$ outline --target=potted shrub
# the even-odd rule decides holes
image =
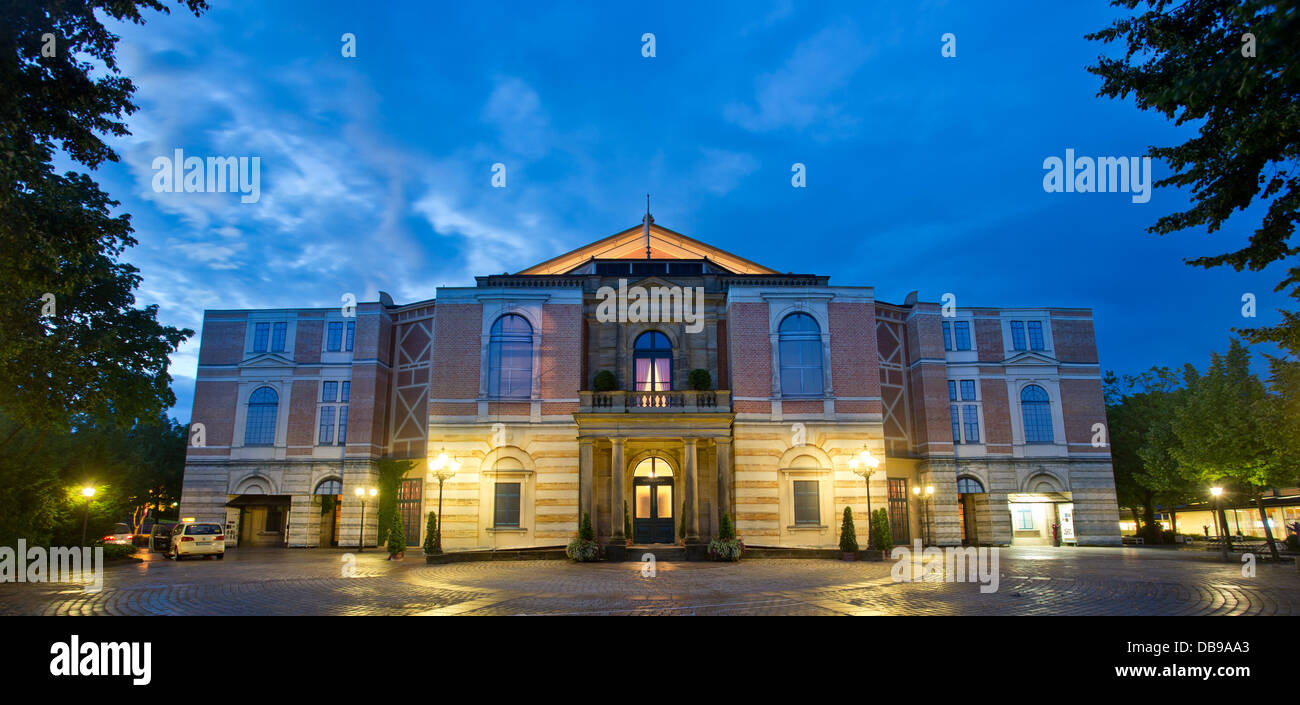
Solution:
[[[430,511],[427,516],[425,536],[422,547],[426,555],[432,555],[435,542],[435,536],[438,529],[437,524],[438,518],[435,512]]]
[[[566,556],[577,562],[591,562],[599,559],[599,545],[594,539],[594,532],[592,527],[589,513],[584,512],[577,537],[570,542],[566,548]]]
[[[688,378],[688,383],[692,390],[705,391],[712,389],[712,379],[709,371],[701,368],[697,368],[690,371]]]
[[[613,373],[607,370],[602,370],[597,373],[593,381],[593,390],[602,392],[615,390],[617,386],[617,382]]]
[[[394,513],[391,524],[386,546],[389,554],[389,560],[402,560],[404,557],[404,553],[406,545],[406,539],[400,513]]]
[[[725,513],[721,517],[718,536],[710,541],[708,545],[708,554],[713,560],[733,562],[739,560],[743,552],[743,544],[736,539],[734,527],[729,514]]]
[[[890,529],[888,513],[886,509],[878,509],[874,511],[870,521],[870,528],[875,549],[882,551],[887,555],[893,549],[892,534]]]
[[[844,510],[841,530],[840,535],[840,549],[842,553],[842,559],[846,561],[852,561],[856,560],[858,548],[854,520],[852,514],[851,508],[846,506]]]

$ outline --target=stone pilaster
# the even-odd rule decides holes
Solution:
[[[579,438],[579,492],[578,521],[581,528],[582,513],[589,514],[594,525],[596,518],[596,510],[594,493],[593,462],[593,448],[591,439]]]
[[[719,522],[723,514],[731,515],[733,526],[736,518],[732,513],[732,498],[733,486],[732,463],[732,438],[718,438],[716,442],[716,475],[718,479],[718,494]]]
[[[697,438],[686,438],[684,442],[684,456],[683,460],[685,485],[686,539],[688,543],[699,543],[699,504],[697,457]]]
[[[618,542],[625,540],[624,525],[624,504],[625,500],[624,491],[625,459],[624,460],[625,438],[611,438],[612,449],[611,458],[611,490],[610,501],[611,541]]]

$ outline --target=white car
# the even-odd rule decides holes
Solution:
[[[179,523],[173,529],[170,541],[170,546],[167,556],[177,561],[189,556],[214,556],[218,559],[224,559],[225,543],[224,528],[215,523]]]
[[[133,536],[130,525],[123,523],[117,523],[112,533],[104,536],[102,540],[103,544],[108,545],[124,545],[128,546],[133,545]]]

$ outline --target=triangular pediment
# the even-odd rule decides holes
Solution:
[[[285,367],[293,365],[293,361],[287,357],[280,353],[261,353],[243,361],[238,365],[241,367]]]
[[[732,272],[743,274],[776,274],[776,271],[705,243],[652,223],[650,227],[650,260],[696,260],[707,259]],[[571,271],[592,259],[645,259],[647,243],[642,224],[594,242],[518,272],[525,275],[563,274]]]
[[[1018,353],[1005,360],[1003,364],[1008,365],[1058,365],[1058,360],[1039,352],[1027,351]]]

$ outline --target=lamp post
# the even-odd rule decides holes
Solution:
[[[871,491],[870,484],[871,478],[880,461],[872,456],[865,446],[858,456],[850,458],[849,465],[853,472],[864,478],[866,482],[867,498],[867,514],[868,550],[874,549],[874,541],[873,520],[871,504]]]
[[[359,486],[355,488],[355,494],[361,502],[361,521],[359,529],[358,552],[363,552],[364,548],[364,519],[367,495],[374,498],[377,494],[377,489],[372,487],[368,489]]]
[[[442,554],[441,533],[444,522],[442,506],[443,488],[443,483],[458,472],[460,463],[449,457],[444,448],[430,464],[431,471],[430,475],[439,481],[438,516],[435,528],[434,541],[432,554]]]
[[[1216,523],[1220,523],[1224,524],[1220,533],[1223,540],[1221,547],[1221,558],[1226,562],[1228,559],[1228,555],[1231,539],[1226,524],[1226,518],[1223,517],[1221,497],[1223,492],[1222,487],[1216,486],[1211,486],[1210,491],[1215,500],[1216,510]]]
[[[924,542],[928,545],[931,543],[929,509],[929,503],[934,491],[934,487],[929,485],[925,486],[925,493],[923,498],[921,495],[922,491],[920,486],[914,485],[912,489],[913,493],[922,503],[923,519],[923,532]]]
[[[81,543],[82,547],[86,545],[86,539],[88,519],[89,508],[91,500],[95,492],[95,487],[87,486],[81,489],[81,493],[86,499],[83,516],[83,533]]]

